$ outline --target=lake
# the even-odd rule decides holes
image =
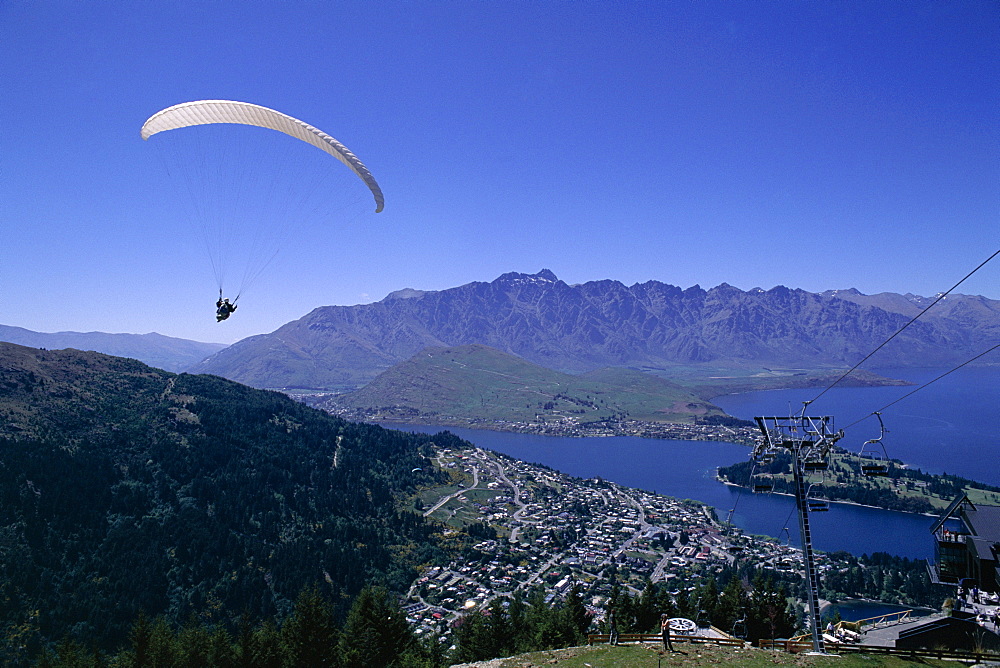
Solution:
[[[874,601],[850,599],[825,607],[821,613],[824,620],[835,617],[838,613],[842,621],[856,621],[873,618],[909,610],[913,618],[926,616],[937,611],[927,608],[915,608],[911,606],[904,606]]]
[[[556,437],[456,428],[448,430],[477,445],[529,462],[539,463],[580,478],[597,477],[675,497],[695,499],[715,507],[721,520],[731,515],[733,523],[747,533],[769,535],[799,544],[794,499],[785,496],[753,494],[715,481],[715,468],[746,459],[747,447],[728,443],[620,437]],[[885,410],[883,417],[890,432],[885,439],[888,455],[933,473],[949,472],[1000,486],[998,433],[1000,429],[1000,368],[961,369]],[[882,552],[913,558],[931,558],[934,544],[929,529],[934,521],[931,517],[832,503],[830,512],[811,515],[814,547],[826,551],[842,550],[858,555]],[[809,414],[834,414],[837,428],[846,428],[841,445],[856,451],[863,441],[878,435],[877,421],[871,417],[853,426],[847,426],[913,390],[914,386],[883,388],[836,388],[824,394]],[[820,389],[757,392],[719,397],[713,401],[732,415],[750,420],[757,415],[783,415],[800,410],[802,401],[814,398]],[[883,374],[921,384],[941,374],[942,370],[881,370]],[[441,427],[398,425],[385,426],[433,434]]]
[[[888,432],[883,441],[890,457],[900,459],[912,467],[935,473],[950,473],[1000,487],[1000,367],[988,367],[967,367],[954,372],[886,409],[882,417]],[[823,394],[809,409],[811,415],[834,415],[836,428],[845,428],[845,437],[838,445],[857,452],[865,440],[879,436],[878,420],[871,413],[897,400],[946,371],[942,369],[875,369],[875,373],[916,383],[910,387],[835,388]],[[814,399],[822,390],[780,390],[730,395],[714,398],[713,402],[730,414],[745,419],[751,419],[756,415],[784,415],[801,412],[802,401]]]

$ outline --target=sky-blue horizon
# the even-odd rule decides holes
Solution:
[[[569,284],[611,278],[626,284],[655,280],[680,286],[792,287],[817,292],[834,289],[931,295],[949,288],[1000,246],[1000,6],[993,2],[765,3],[706,1],[675,3],[260,2],[84,3],[59,0],[0,3],[0,79],[5,93],[0,98],[0,323],[40,331],[150,332],[224,344],[273,329],[322,305],[368,303],[401,288],[435,290],[548,268]],[[164,167],[138,133],[143,122],[158,109],[197,99],[237,99],[279,109],[329,132],[363,159],[385,192],[385,211],[307,228],[275,257],[227,323],[214,322],[216,289],[204,247],[163,190]],[[1000,260],[994,260],[957,291],[1000,299]]]

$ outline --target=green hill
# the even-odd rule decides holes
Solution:
[[[469,345],[447,348],[427,348],[407,361],[390,368],[360,390],[327,399],[324,407],[366,413],[370,417],[387,419],[402,418],[448,420],[452,419],[486,421],[494,420],[536,422],[571,421],[580,424],[627,418],[651,422],[690,422],[709,415],[724,415],[723,411],[676,384],[641,372],[622,368],[604,369],[578,375],[557,372],[487,346]]]
[[[273,392],[256,390],[213,376],[173,374],[130,360],[74,350],[48,351],[0,343],[0,640],[0,646],[31,645],[71,635],[90,645],[113,647],[121,643],[140,611],[182,625],[191,615],[206,623],[224,622],[232,628],[244,612],[253,620],[285,617],[300,590],[319,581],[330,598],[345,607],[365,584],[381,583],[399,591],[412,581],[416,565],[440,555],[428,523],[404,506],[420,486],[440,484],[443,474],[427,463],[431,438],[346,422]]]

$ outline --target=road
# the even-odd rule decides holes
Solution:
[[[429,509],[424,512],[422,516],[427,517],[439,509],[452,499],[478,487],[479,481],[479,474],[478,469],[474,464],[472,467],[473,483],[470,487],[460,489],[453,493],[442,497]]]

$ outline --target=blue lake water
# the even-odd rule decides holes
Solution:
[[[903,396],[945,372],[941,369],[875,369],[880,374],[916,383],[910,387],[835,388],[825,393],[808,408],[811,415],[834,415],[836,428],[845,428],[845,437],[838,445],[857,452],[865,440],[879,435],[877,418],[869,417],[872,412],[899,400],[884,411],[882,417],[888,432],[883,441],[889,457],[901,459],[912,467],[935,473],[949,473],[994,485],[1000,485],[1000,367],[962,368],[901,400]],[[803,400],[811,400],[821,393],[819,389],[806,390],[780,390],[730,395],[714,398],[713,402],[735,417],[751,419],[756,415],[786,415],[800,412]]]
[[[845,600],[825,608],[822,614],[824,619],[833,617],[838,613],[843,621],[858,621],[864,619],[870,619],[907,610],[911,611],[911,617],[923,617],[936,611],[925,608],[914,608],[910,606],[903,606],[873,601],[853,600]]]
[[[746,459],[749,449],[736,444],[625,437],[555,437],[453,428],[452,432],[475,444],[528,462],[539,463],[576,477],[599,477],[674,497],[695,499],[716,507],[720,520],[732,513],[732,522],[748,533],[773,536],[800,543],[792,497],[753,494],[716,482],[715,468]],[[883,417],[890,432],[885,441],[889,455],[928,472],[948,472],[1000,486],[1000,368],[961,369],[884,411]],[[929,529],[934,520],[929,517],[842,504],[831,504],[830,512],[811,515],[815,548],[826,551],[844,550],[857,555],[882,552],[914,558],[928,558],[934,553]],[[837,388],[824,394],[811,408],[810,414],[834,415],[837,428],[846,428],[842,446],[857,450],[863,441],[878,435],[877,421],[873,418],[848,426],[913,390],[914,386],[885,388]],[[750,420],[756,415],[785,415],[819,393],[816,389],[757,392],[719,397],[713,401],[732,415]],[[941,374],[940,370],[881,371],[886,375],[921,384]],[[439,427],[386,425],[426,433],[441,431]]]
[[[598,476],[624,485],[648,490],[679,498],[695,499],[715,507],[721,520],[733,511],[732,522],[748,533],[778,537],[798,544],[798,530],[794,500],[787,496],[753,494],[715,481],[715,468],[746,459],[748,447],[727,443],[682,441],[631,437],[557,437],[450,428],[453,433],[479,446],[500,452],[524,461],[543,464],[573,476],[588,478]],[[929,528],[933,521],[929,517],[842,504],[831,504],[831,512],[811,516],[815,548],[826,551],[845,550],[857,555],[882,552],[915,558],[927,558],[934,552]],[[408,425],[407,430],[434,433],[440,428]]]

